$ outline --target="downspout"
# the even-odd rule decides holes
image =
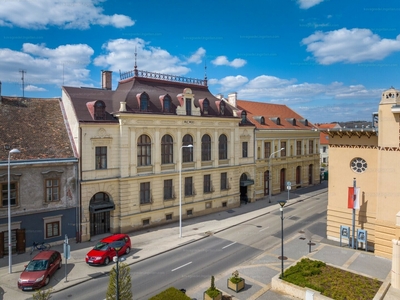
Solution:
[[[82,219],[81,221],[82,215],[82,210],[81,212],[82,206],[82,195],[81,191],[82,171],[82,129],[79,125],[79,138],[78,136],[79,144],[79,152],[78,156],[79,160],[77,174],[78,172],[79,177],[77,179],[78,183],[77,187],[78,185],[77,191],[79,196],[78,205],[78,220],[79,226],[78,228],[79,232],[78,237],[79,235],[79,242],[81,242],[82,238]]]

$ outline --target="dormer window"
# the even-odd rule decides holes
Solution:
[[[297,119],[293,118],[292,123],[293,126],[296,126],[296,120]]]
[[[241,116],[241,123],[246,123],[247,116],[247,112],[246,111],[242,111]]]
[[[263,125],[265,125],[265,118],[263,117],[260,118],[260,123]]]
[[[170,111],[171,113],[171,98],[167,95],[166,95],[163,100],[163,112],[169,113]]]
[[[203,113],[204,115],[208,115],[209,113],[209,103],[208,99],[205,99],[203,102]]]
[[[225,105],[226,105],[224,101],[221,101],[220,104],[220,114],[221,116],[225,115]]]
[[[106,119],[105,108],[105,103],[102,101],[96,101],[94,107],[94,114],[95,120],[104,120]]]
[[[146,93],[142,93],[140,96],[140,111],[148,111],[149,102],[149,98],[147,94]]]

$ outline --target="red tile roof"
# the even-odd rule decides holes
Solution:
[[[313,124],[307,120],[308,126],[304,124],[306,120],[300,115],[285,105],[256,102],[241,100],[237,100],[237,108],[241,110],[245,110],[247,113],[247,119],[255,125],[257,129],[262,129],[283,130],[288,129],[292,130],[296,129],[301,130],[308,129],[310,130],[314,128]],[[265,125],[261,124],[258,120],[262,117],[264,117]],[[280,125],[275,124],[278,117],[280,120]]]
[[[21,98],[2,96],[0,107],[0,161],[7,161],[9,150],[6,149],[7,145],[12,148],[17,148],[22,152],[12,156],[12,160],[60,159],[73,158],[75,157],[63,116],[60,99],[41,99]]]
[[[336,123],[328,123],[324,124],[317,124],[316,126],[320,129],[330,129],[338,127],[341,127]],[[329,135],[322,132],[320,132],[320,145],[329,145]]]

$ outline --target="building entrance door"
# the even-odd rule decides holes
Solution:
[[[107,211],[106,212],[92,213],[90,213],[90,235],[92,236],[107,233],[111,232],[110,231],[110,213],[111,212]]]

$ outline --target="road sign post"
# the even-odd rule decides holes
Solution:
[[[70,260],[70,245],[68,243],[68,237],[66,234],[65,237],[63,248],[63,255],[65,258],[65,282],[67,282],[67,262],[69,258]]]

